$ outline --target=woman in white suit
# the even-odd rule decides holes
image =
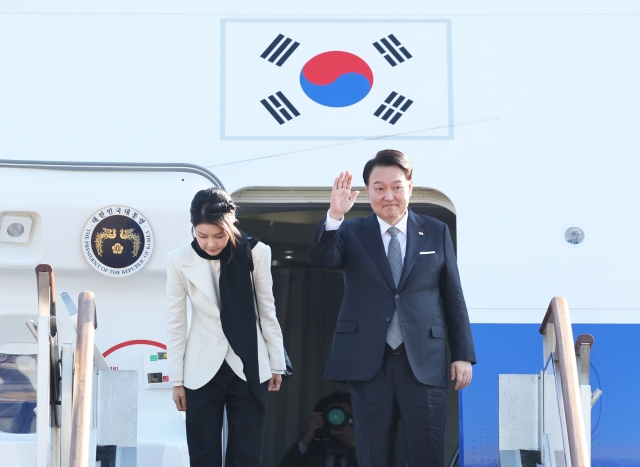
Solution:
[[[174,386],[173,398],[178,410],[186,412],[186,428],[191,467],[222,467],[222,453],[221,434],[225,407],[228,420],[228,436],[225,463],[227,467],[260,467],[266,408],[266,391],[279,391],[285,366],[282,332],[276,317],[270,268],[271,252],[268,246],[247,237],[236,228],[236,206],[226,192],[215,187],[196,193],[190,209],[194,241],[168,254],[167,277],[167,345],[170,376]],[[187,323],[187,296],[192,304],[191,328]],[[249,250],[254,264],[255,295],[251,278]]]

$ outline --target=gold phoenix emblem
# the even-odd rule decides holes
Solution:
[[[102,256],[103,252],[103,241],[106,239],[115,239],[117,235],[117,229],[113,229],[103,228],[103,232],[97,234],[95,240],[95,244],[98,256]]]
[[[133,257],[136,257],[138,254],[141,242],[139,234],[135,233],[133,228],[131,229],[120,229],[120,238],[124,240],[131,240],[133,244]]]
[[[97,234],[95,240],[95,244],[98,256],[103,256],[103,243],[105,239],[109,239],[109,240],[117,238],[117,229],[102,228],[103,231]],[[135,233],[133,228],[131,229],[120,229],[120,239],[125,240],[131,240],[133,247],[133,257],[137,257],[141,243],[141,239],[139,234]],[[111,247],[114,254],[122,254],[124,247],[119,243],[117,243]]]

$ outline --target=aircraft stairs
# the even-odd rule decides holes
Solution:
[[[0,451],[5,453],[0,464],[21,467],[95,467],[100,466],[135,467],[137,454],[137,404],[138,390],[137,371],[115,371],[110,369],[94,341],[94,335],[97,324],[95,295],[91,292],[83,292],[79,295],[77,308],[68,295],[62,294],[65,307],[56,307],[54,274],[50,265],[42,264],[36,267],[38,302],[38,321],[30,320],[26,323],[38,344],[6,344],[0,347],[8,372],[13,361],[18,370],[31,366],[35,371],[35,377],[24,377],[5,393],[13,394],[17,404],[29,409],[18,418],[26,419],[26,426],[35,423],[35,456],[32,448],[33,444],[5,438],[0,441]]]
[[[591,467],[590,451],[591,447],[591,408],[602,394],[599,388],[592,392],[590,382],[590,358],[594,337],[588,334],[581,335],[574,341],[567,301],[561,297],[555,297],[550,304],[540,328],[543,344],[543,367],[538,374],[499,374],[499,467]]]

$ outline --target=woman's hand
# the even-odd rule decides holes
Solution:
[[[178,411],[186,411],[187,407],[186,396],[186,392],[184,386],[173,386],[173,399],[176,405]]]
[[[272,374],[272,378],[268,381],[268,391],[274,392],[278,392],[280,389],[282,381],[282,376],[279,374]]]

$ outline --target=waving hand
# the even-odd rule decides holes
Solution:
[[[331,201],[329,213],[330,217],[336,220],[340,219],[352,208],[359,193],[359,191],[351,191],[353,175],[348,171],[344,172],[341,172],[334,182],[331,195]]]

